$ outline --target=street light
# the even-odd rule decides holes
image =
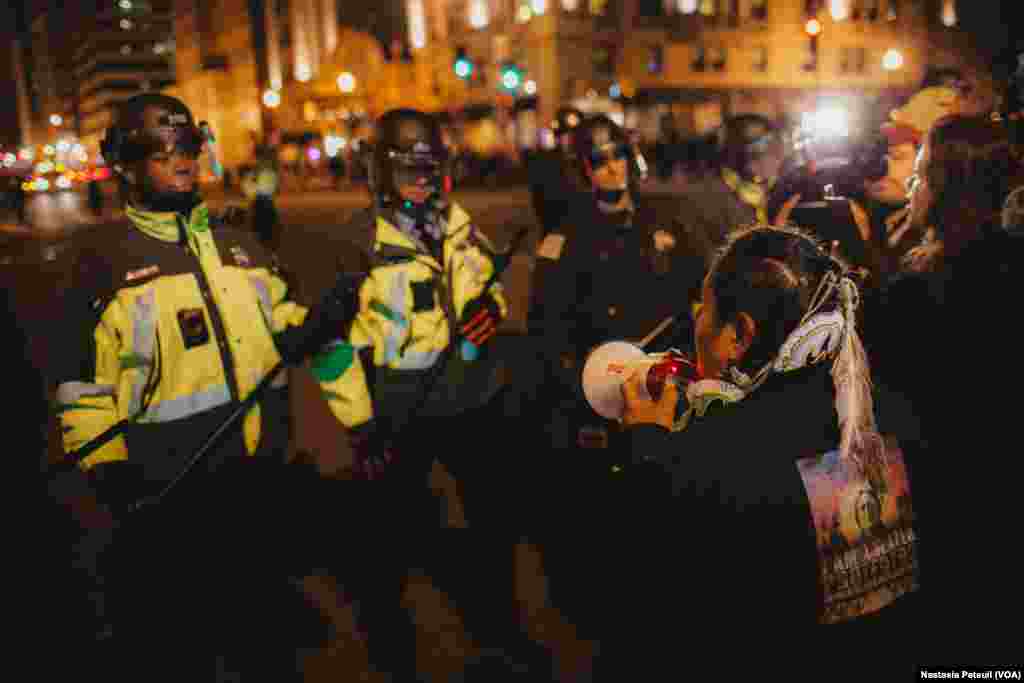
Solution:
[[[50,116],[50,123],[54,126],[61,126],[63,122],[63,118],[58,114],[54,114]]]
[[[486,27],[489,22],[488,9],[485,0],[470,0],[469,13],[469,22],[472,27],[476,29],[480,29]]]
[[[900,69],[904,63],[904,58],[901,52],[894,48],[886,51],[882,60],[882,65],[885,70],[892,71]]]
[[[272,109],[278,107],[281,101],[280,95],[276,90],[269,89],[263,93],[262,101],[265,106]]]
[[[849,0],[830,0],[830,12],[833,20],[839,22],[848,19],[850,14],[850,5]]]
[[[347,71],[341,73],[337,78],[337,84],[340,91],[347,94],[353,92],[356,86],[356,80],[353,74]]]
[[[819,35],[822,30],[822,26],[820,22],[817,18],[809,18],[805,25],[805,31],[808,36],[815,37]]]

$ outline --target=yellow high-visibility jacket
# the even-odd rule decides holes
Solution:
[[[73,451],[125,418],[132,420],[125,432],[87,457],[81,465],[86,469],[104,461],[130,460],[141,465],[147,479],[156,483],[174,476],[199,445],[256,386],[280,358],[272,336],[304,320],[307,310],[294,302],[285,277],[271,254],[248,232],[218,225],[212,231],[208,208],[201,203],[188,216],[127,210],[128,220],[94,229],[79,251],[65,325],[67,336],[55,369],[58,375],[56,400],[66,453]],[[244,417],[240,436],[234,439],[235,454],[281,453],[290,435],[286,372],[282,372],[270,392]]]
[[[357,428],[382,415],[400,423],[407,418],[425,385],[425,377],[446,349],[468,303],[483,294],[484,286],[495,270],[495,250],[461,207],[453,203],[444,222],[443,265],[423,247],[389,221],[387,216],[359,213],[342,231],[352,245],[364,241],[369,272],[359,291],[360,310],[347,336],[313,358],[313,373],[329,393],[333,412],[346,427]],[[477,350],[461,343],[453,352],[424,409],[423,415],[455,414],[486,401],[498,386],[498,365],[489,353],[489,345]],[[504,318],[508,312],[500,281],[489,288]]]

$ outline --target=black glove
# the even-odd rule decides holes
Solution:
[[[385,430],[377,428],[376,422],[372,420],[370,422],[350,431],[349,438],[354,457],[353,468],[354,478],[362,480],[372,480],[381,478],[394,460],[394,452],[390,443],[385,437]]]
[[[302,325],[289,328],[275,336],[275,344],[282,358],[290,365],[298,364],[306,357],[316,352],[334,339],[346,338],[359,309],[359,289],[367,273],[348,274],[344,272],[319,303],[312,307]]]
[[[464,309],[459,331],[467,340],[479,348],[495,335],[502,318],[501,310],[497,302],[491,294],[487,293],[469,302]]]

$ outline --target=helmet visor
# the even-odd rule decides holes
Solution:
[[[193,125],[180,125],[178,126],[160,126],[153,128],[140,128],[129,131],[125,138],[122,151],[123,160],[130,162],[144,160],[155,154],[172,154],[176,152],[193,159],[198,158],[203,148],[206,138],[200,129]]]
[[[628,144],[624,143],[610,143],[596,148],[595,148],[588,154],[588,160],[592,169],[596,170],[606,165],[615,160],[628,160],[630,156],[630,148]]]
[[[444,159],[435,154],[419,152],[404,152],[392,150],[387,153],[392,169],[394,181],[397,186],[418,185],[431,185],[439,188]]]

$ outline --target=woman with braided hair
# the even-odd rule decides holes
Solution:
[[[627,600],[609,611],[605,671],[641,653],[673,652],[640,625],[685,620],[701,627],[738,629],[872,621],[892,622],[909,613],[907,596],[917,590],[917,554],[908,476],[900,450],[877,433],[873,411],[870,371],[856,327],[859,288],[842,265],[809,236],[790,228],[760,226],[736,232],[716,256],[703,283],[701,302],[695,308],[694,341],[700,378],[680,390],[670,382],[653,401],[645,391],[645,372],[634,375],[624,385],[626,408],[623,422],[633,461],[623,475],[623,528],[611,536],[623,546],[624,565],[612,568],[619,582],[628,577],[632,591]],[[706,406],[681,429],[673,429],[679,401]],[[708,393],[723,399],[706,401]]]

